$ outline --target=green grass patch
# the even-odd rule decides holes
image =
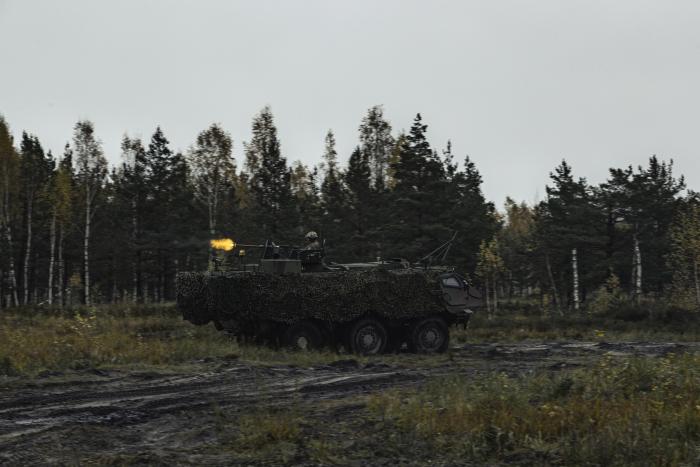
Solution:
[[[543,314],[538,310],[527,304],[505,306],[497,314],[490,316],[484,311],[475,312],[467,330],[457,327],[452,329],[453,342],[509,342],[527,340],[553,341],[558,340],[619,340],[632,341],[637,340],[700,341],[700,312],[673,309],[658,303],[651,302],[640,305],[626,304],[604,313],[568,312],[561,316],[557,314]]]
[[[162,365],[182,362],[205,356],[217,357],[231,354],[233,350],[229,339],[209,328],[188,326],[172,315],[118,316],[97,311],[78,312],[71,316],[58,314],[14,313],[0,315],[0,373],[6,375],[29,374],[44,370],[76,369],[106,365],[143,364],[150,365]]]
[[[507,460],[531,463],[581,465],[690,465],[700,461],[700,356],[673,356],[656,360],[648,358],[618,360],[605,357],[593,367],[555,375],[547,374],[513,377],[502,374],[475,381],[455,376],[430,383],[423,389],[409,392],[393,391],[370,397],[369,409],[385,423],[385,429],[400,434],[386,438],[412,443],[427,443],[434,454],[445,458],[484,463]]]
[[[251,345],[241,345],[225,333],[217,331],[212,325],[194,326],[182,320],[172,306],[130,307],[79,308],[63,312],[25,309],[0,314],[0,375],[12,376],[31,375],[46,370],[82,369],[104,366],[169,365],[180,364],[206,358],[238,358],[244,361],[267,364],[288,364],[307,366],[329,363],[345,357],[333,352],[295,352]]]

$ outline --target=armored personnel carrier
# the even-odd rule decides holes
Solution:
[[[227,252],[220,255],[208,272],[182,272],[176,278],[177,304],[185,319],[198,326],[213,322],[218,329],[228,331],[240,339],[300,349],[315,349],[327,346],[345,349],[357,354],[377,354],[397,350],[407,343],[408,350],[419,353],[441,353],[449,347],[449,325],[469,322],[473,308],[481,304],[480,293],[451,267],[438,264],[446,255],[454,238],[414,264],[400,258],[364,263],[339,264],[325,261],[325,248],[310,250],[276,245],[269,241],[262,245],[236,245],[231,239],[219,242]],[[250,249],[258,249],[257,261],[250,263]]]

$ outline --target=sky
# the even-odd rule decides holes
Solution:
[[[549,172],[565,157],[577,174],[595,184],[605,180],[608,168],[644,164],[652,154],[675,161],[675,173],[685,175],[690,188],[700,191],[700,2],[679,0],[511,0],[457,1],[367,0],[261,0],[257,1],[97,0],[0,0],[0,110],[18,139],[23,129],[38,136],[45,148],[60,154],[78,119],[92,120],[111,164],[121,162],[119,145],[124,134],[148,139],[159,124],[175,149],[186,151],[198,133],[216,121],[232,134],[237,165],[243,166],[243,142],[250,137],[251,119],[265,104],[272,107],[285,157],[312,165],[320,161],[327,130],[335,131],[341,161],[346,161],[358,140],[358,125],[369,107],[381,104],[396,133],[409,129],[417,111],[429,126],[427,135],[432,146],[440,152],[449,139],[459,160],[469,155],[482,173],[486,197],[501,206],[506,196],[531,203],[543,199]]]

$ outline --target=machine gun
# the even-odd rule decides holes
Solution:
[[[324,262],[325,252],[325,239],[322,243],[320,249],[304,249],[297,246],[276,244],[273,240],[266,240],[264,244],[239,244],[229,238],[212,240],[210,244],[212,250],[219,253],[213,256],[212,270],[217,271],[237,270],[246,271],[257,271],[276,274],[280,274],[323,271],[326,266]],[[258,254],[249,254],[249,250],[257,250]],[[254,262],[247,262],[252,257]]]

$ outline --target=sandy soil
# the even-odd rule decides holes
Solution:
[[[700,343],[628,342],[624,343],[558,342],[554,343],[483,344],[458,346],[445,356],[425,357],[403,354],[362,364],[348,357],[327,365],[304,368],[286,365],[270,366],[242,362],[235,359],[207,359],[174,369],[162,370],[89,369],[69,372],[47,372],[31,380],[14,378],[0,379],[0,463],[9,465],[110,463],[177,464],[223,465],[236,463],[229,453],[215,448],[221,441],[221,432],[215,428],[223,411],[230,415],[263,406],[293,406],[329,424],[347,420],[364,407],[362,395],[391,388],[414,387],[439,376],[459,374],[475,377],[495,371],[520,374],[536,370],[554,371],[585,364],[604,354],[657,356],[672,352],[699,352]]]

